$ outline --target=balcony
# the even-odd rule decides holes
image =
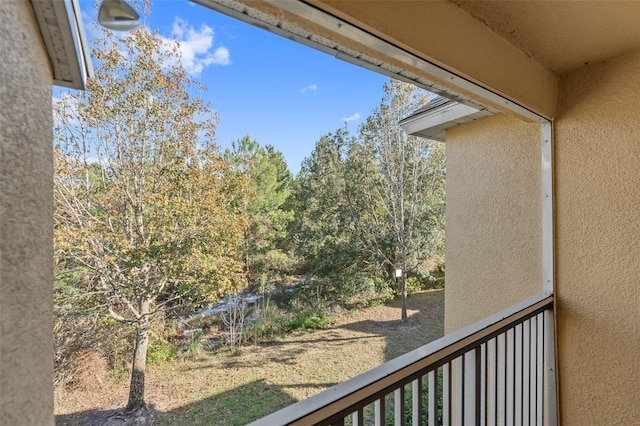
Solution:
[[[554,333],[553,295],[542,294],[505,310],[417,349],[314,396],[287,407],[252,423],[253,426],[295,425],[472,425],[557,425],[556,377]]]

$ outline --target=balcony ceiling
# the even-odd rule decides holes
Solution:
[[[455,0],[458,6],[489,27],[496,33],[532,57],[544,67],[558,76],[565,74],[588,64],[592,64],[635,51],[640,50],[640,1],[481,1]]]

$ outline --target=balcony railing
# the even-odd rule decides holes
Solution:
[[[376,368],[254,422],[253,426],[296,425],[508,425],[557,425],[557,419],[553,295],[539,295],[388,362]]]

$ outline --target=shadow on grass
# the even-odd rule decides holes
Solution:
[[[297,365],[297,356],[315,347],[321,347],[327,343],[331,343],[333,348],[351,344],[358,340],[365,344],[367,340],[373,338],[373,336],[357,336],[345,338],[341,337],[333,337],[329,336],[321,339],[305,339],[271,342],[257,345],[256,348],[261,349],[275,347],[281,348],[277,356],[270,356],[268,361],[286,365]],[[233,357],[229,357],[224,360],[221,363],[224,368],[240,368],[253,367],[262,362],[261,360],[243,360]],[[204,370],[210,368],[218,368],[220,364],[204,363],[202,365],[185,367],[184,371]],[[302,349],[296,345],[305,345]]]
[[[285,387],[268,384],[263,380],[257,380],[162,414],[158,425],[180,425],[184,424],[195,425],[244,425],[297,401],[283,389]]]
[[[152,405],[148,406],[152,417],[146,424],[167,425],[223,425],[227,426],[244,425],[297,401],[286,392],[286,388],[295,388],[299,387],[323,389],[335,385],[335,383],[309,383],[276,385],[268,384],[263,380],[257,380],[166,412],[156,411]],[[121,409],[95,411],[93,410],[64,415],[57,415],[54,422],[58,426],[95,426],[107,424],[113,426],[127,424],[123,416],[119,416]]]
[[[369,338],[365,336],[347,337],[349,338],[339,337],[332,337],[337,335],[337,333],[333,333],[322,339],[293,339],[286,341],[278,341],[266,343],[263,345],[271,347],[280,346],[285,346],[295,344],[313,344],[325,342],[343,342],[348,343],[357,340],[365,339]]]
[[[408,321],[402,322],[399,318],[385,321],[371,320],[360,321],[346,324],[340,327],[348,330],[368,333],[374,336],[384,337],[385,341],[384,362],[388,361],[438,339],[444,335],[444,290],[436,290],[408,296]],[[395,300],[390,305],[399,305],[399,301]]]

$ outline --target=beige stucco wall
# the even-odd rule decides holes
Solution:
[[[540,125],[533,123],[527,123],[502,115],[459,126],[448,131],[446,137],[447,174],[446,209],[446,246],[445,331],[451,332],[535,295],[542,291],[541,252]]]
[[[42,425],[53,424],[53,410],[52,271],[52,164],[51,71],[29,2],[14,0],[0,1],[0,284],[0,425]]]
[[[612,425],[640,425],[640,53],[588,67],[561,80],[559,115],[555,127],[556,206],[557,319],[561,409],[563,425],[605,424]]]

